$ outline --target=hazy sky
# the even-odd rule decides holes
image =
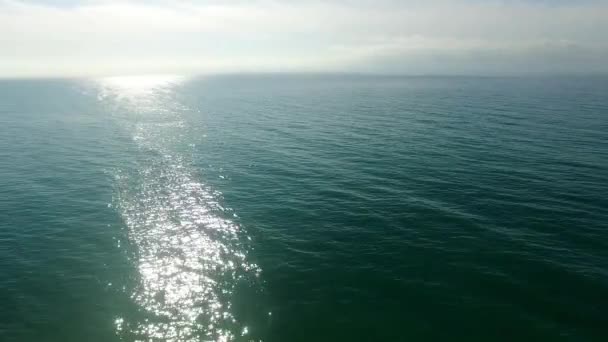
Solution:
[[[450,0],[430,1],[386,0],[287,0],[283,1],[253,0],[118,1],[114,0],[0,0],[0,77],[42,76],[112,75],[150,73],[177,73],[307,71],[358,72],[413,74],[459,74],[608,72],[608,1],[523,0],[515,1]]]

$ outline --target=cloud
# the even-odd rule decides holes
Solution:
[[[181,73],[259,71],[341,71],[391,73],[450,73],[575,72],[608,71],[608,42],[603,35],[608,29],[608,4],[602,1],[562,2],[520,1],[437,1],[433,2],[384,0],[377,1],[353,0],[315,1],[132,1],[28,1],[0,0],[0,76],[61,76],[172,72]]]

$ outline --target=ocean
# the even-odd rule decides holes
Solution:
[[[398,77],[394,76],[254,74],[192,77],[145,76],[86,79],[0,80],[0,341],[282,341],[607,341],[608,333],[608,77]]]

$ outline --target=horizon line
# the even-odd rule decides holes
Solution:
[[[473,78],[514,78],[539,77],[608,77],[608,71],[598,72],[583,71],[579,72],[547,72],[543,71],[533,72],[529,72],[481,73],[477,74],[473,73],[391,73],[356,71],[258,71],[239,71],[231,72],[227,71],[225,72],[204,72],[186,73],[164,72],[134,73],[130,73],[98,75],[16,75],[6,76],[0,75],[0,81],[23,80],[75,80],[98,79],[117,77],[183,77],[193,79],[208,77],[249,76],[347,76],[370,77],[399,78],[422,78],[426,77],[431,78],[448,78],[452,77]]]

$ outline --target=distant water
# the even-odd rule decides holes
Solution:
[[[0,81],[0,341],[510,341],[608,341],[608,78],[520,78],[309,76],[253,76],[108,78],[97,80],[28,80]]]

